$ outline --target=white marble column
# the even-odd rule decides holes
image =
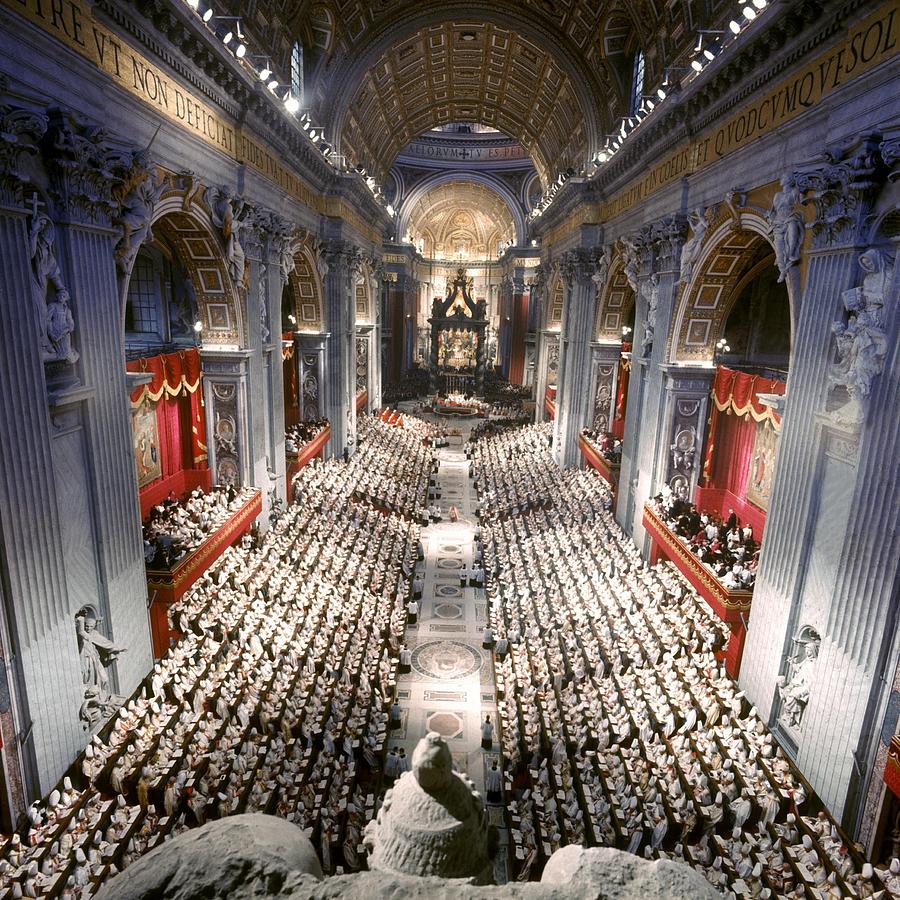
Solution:
[[[325,410],[333,432],[326,454],[332,456],[353,452],[356,439],[355,382],[355,288],[357,276],[362,264],[362,254],[356,246],[344,240],[332,240],[323,247],[327,273],[325,277],[325,320],[328,333],[326,356]]]
[[[561,332],[560,371],[557,389],[553,452],[557,464],[562,468],[578,465],[580,458],[578,439],[581,431],[589,422],[592,412],[591,367],[591,344],[596,306],[597,284],[604,279],[609,260],[604,251],[598,248],[579,248],[567,252],[560,261],[560,270],[564,283],[565,294]]]
[[[898,307],[886,299],[898,296],[898,271],[893,258],[873,284],[865,282],[859,253],[871,245],[895,257],[897,245],[872,229],[880,186],[877,148],[865,137],[843,157],[793,173],[795,182],[815,209],[806,251],[806,275],[802,298],[792,296],[796,326],[781,437],[741,676],[747,693],[795,756],[816,791],[851,831],[856,827],[867,790],[881,777],[873,762],[880,754],[881,735],[896,730],[896,712],[889,722],[891,686],[881,676],[896,669],[898,600],[897,535],[900,531],[900,493],[896,463],[900,457]],[[879,367],[870,370],[869,390],[861,405],[862,418],[849,420],[841,412],[848,397],[834,362],[840,355],[832,334],[833,324],[847,322],[846,296],[857,302],[863,287],[868,325],[881,332],[886,352]],[[809,695],[796,716],[788,716],[777,688],[778,677],[791,678],[799,655],[799,637],[815,634],[818,651],[811,668]],[[872,301],[873,292],[883,291],[882,300]],[[849,318],[862,328],[858,312]]]
[[[633,271],[633,287],[636,297],[636,325],[618,500],[617,517],[644,553],[649,551],[642,521],[644,503],[657,490],[664,475],[661,464],[664,459],[662,447],[666,439],[665,425],[666,397],[662,364],[666,356],[667,338],[678,292],[678,269],[680,248],[685,232],[684,222],[677,216],[647,226],[638,234],[623,242],[629,262],[625,268]]]

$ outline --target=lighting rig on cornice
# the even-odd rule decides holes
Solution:
[[[676,94],[682,85],[681,80],[672,79],[673,73],[687,73],[686,78],[688,83],[706,68],[716,57],[729,50],[747,26],[754,22],[769,5],[769,0],[739,0],[739,15],[729,21],[727,30],[700,29],[696,32],[698,40],[694,48],[694,56],[689,67],[671,66],[665,68],[663,81],[653,94],[643,95],[641,104],[633,114],[619,119],[620,126],[616,132],[606,135],[603,148],[595,154],[589,164],[587,175],[596,175],[603,165],[609,162],[623,146],[629,136],[638,129],[644,120],[657,110],[664,107],[666,99]],[[550,205],[558,192],[559,185],[554,184],[549,191],[544,193],[527,217],[532,220],[541,216]]]
[[[332,144],[325,138],[324,129],[314,124],[308,111],[295,118],[301,110],[301,100],[294,94],[291,85],[281,85],[273,73],[270,59],[267,55],[249,53],[249,44],[242,30],[240,17],[228,15],[218,15],[212,5],[201,0],[184,0],[185,4],[193,11],[212,34],[230,51],[243,67],[254,74],[273,97],[280,101],[286,113],[293,118],[305,133],[311,144],[328,164],[337,171],[349,174],[359,174],[377,202],[384,207],[390,217],[395,218],[393,208],[385,204],[381,189],[370,175],[359,166],[351,169],[345,157],[337,153]]]

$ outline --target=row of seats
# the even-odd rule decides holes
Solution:
[[[475,479],[483,500],[481,518],[491,622],[497,639],[507,638],[510,652],[496,660],[513,864],[521,879],[533,878],[553,851],[566,844],[610,845],[652,858],[680,859],[701,870],[712,884],[731,897],[867,897],[882,889],[894,896],[900,884],[890,870],[874,872],[827,814],[735,682],[726,675],[721,657],[728,632],[669,563],[649,568],[609,512],[611,498],[606,483],[592,470],[557,470],[549,453],[550,426],[536,426],[478,441],[472,452]]]

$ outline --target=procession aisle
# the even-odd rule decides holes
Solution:
[[[493,760],[499,759],[498,717],[491,651],[482,649],[483,631],[487,618],[484,589],[460,585],[460,570],[471,567],[475,545],[477,499],[470,479],[464,449],[470,428],[463,422],[458,429],[462,434],[450,437],[450,446],[435,451],[440,464],[437,480],[442,521],[422,529],[425,562],[418,565],[425,578],[417,624],[407,627],[406,644],[412,653],[411,671],[398,677],[398,697],[402,711],[402,725],[391,734],[390,746],[403,747],[408,757],[420,738],[430,731],[440,732],[450,746],[456,768],[468,775],[485,798],[485,775]],[[481,725],[489,715],[495,728],[492,751],[481,750]],[[498,853],[498,879],[505,880],[505,848]],[[503,823],[501,807],[489,808],[490,820],[501,827]],[[452,505],[460,512],[458,522],[450,523],[448,513]]]

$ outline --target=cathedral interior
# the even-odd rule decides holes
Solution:
[[[302,831],[323,881],[373,870],[472,878],[497,886],[540,880],[564,847],[609,848],[691,869],[712,892],[732,898],[900,897],[900,288],[900,10],[892,0],[445,0],[0,0],[0,897],[163,896],[131,887],[186,836],[243,813],[275,816]],[[468,785],[483,826],[464,862],[396,850],[400,801],[429,779]]]

